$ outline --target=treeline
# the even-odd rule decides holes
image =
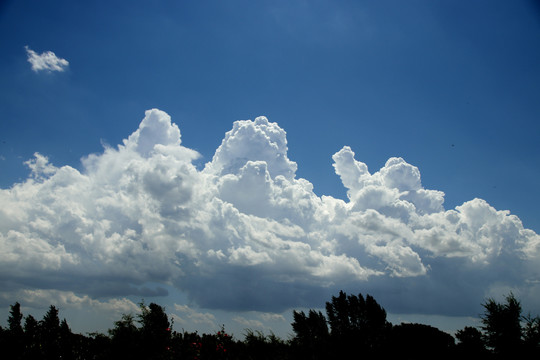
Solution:
[[[294,334],[290,339],[284,340],[274,335],[246,330],[244,341],[235,339],[222,328],[214,334],[200,334],[196,332],[178,332],[171,329],[171,323],[163,307],[154,303],[147,305],[141,302],[139,315],[124,314],[106,334],[92,333],[85,335],[73,333],[65,319],[60,320],[57,307],[51,305],[44,317],[38,322],[32,315],[22,316],[19,302],[11,306],[6,329],[0,326],[0,347],[5,359],[238,359],[372,359],[393,356],[401,358],[423,358],[452,359],[461,356],[469,356],[481,359],[503,359],[530,356],[538,358],[540,354],[540,317],[523,316],[520,302],[510,293],[502,304],[490,299],[482,304],[485,310],[480,328],[466,327],[456,333],[456,338],[432,326],[421,324],[404,324],[394,325],[387,321],[386,312],[372,296],[351,295],[341,292],[326,303],[326,315],[319,311],[310,310],[306,313],[294,311],[292,327]]]

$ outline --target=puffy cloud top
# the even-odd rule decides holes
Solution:
[[[63,72],[68,67],[69,63],[68,61],[62,58],[57,57],[54,52],[50,51],[46,51],[39,55],[34,51],[27,46],[25,47],[27,54],[28,58],[28,62],[32,65],[32,70],[36,72],[43,71],[47,71],[51,72],[54,71]]]
[[[482,199],[473,199],[453,209],[445,210],[443,192],[423,188],[419,169],[400,158],[390,158],[382,169],[371,174],[350,148],[345,147],[333,155],[335,171],[348,191],[348,201],[316,195],[310,181],[296,177],[297,164],[288,159],[286,132],[264,117],[235,122],[210,162],[200,171],[193,164],[199,153],[182,146],[179,128],[164,111],[148,110],[139,126],[120,146],[83,158],[81,171],[68,166],[55,167],[40,153],[26,163],[33,172],[28,179],[0,192],[0,283],[5,298],[22,291],[58,289],[83,299],[137,295],[158,295],[167,293],[164,289],[149,289],[146,284],[172,284],[202,307],[226,309],[282,310],[290,307],[320,305],[330,291],[340,288],[376,292],[378,297],[387,297],[390,310],[401,311],[461,313],[448,304],[459,304],[465,292],[478,299],[502,288],[518,289],[524,297],[533,298],[539,294],[540,237],[507,211],[498,211]],[[405,295],[396,299],[397,292]]]
[[[296,163],[289,160],[287,156],[287,143],[285,131],[279,127],[276,123],[270,123],[266,117],[260,116],[253,121],[247,120],[234,122],[232,130],[226,133],[223,142],[217,150],[212,161],[207,168],[221,175],[230,174],[237,174],[248,161],[264,161],[272,178],[281,175],[288,179],[294,178],[297,167]]]

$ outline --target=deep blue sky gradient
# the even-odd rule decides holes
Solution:
[[[347,193],[332,166],[332,155],[348,144],[356,154],[356,159],[366,163],[372,173],[378,171],[390,156],[399,156],[420,169],[424,188],[445,191],[448,210],[478,196],[494,207],[518,215],[526,227],[539,233],[540,173],[540,9],[539,1],[474,0],[438,1],[309,1],[289,0],[267,1],[32,1],[2,1],[0,5],[0,187],[4,189],[28,178],[29,170],[22,164],[38,152],[48,157],[55,166],[69,165],[81,169],[80,158],[103,151],[104,146],[117,146],[137,128],[147,109],[158,108],[169,113],[182,132],[182,144],[203,154],[197,164],[202,168],[211,158],[234,121],[264,115],[287,131],[290,159],[298,163],[297,175],[312,182],[316,194],[345,198]],[[70,62],[66,72],[33,72],[28,62],[25,45],[37,52],[51,51]],[[441,279],[429,278],[436,293],[445,290]],[[171,288],[171,299],[184,297]],[[395,296],[390,301],[401,302],[404,295]],[[411,287],[423,278],[406,283]],[[396,280],[396,294],[402,283]]]
[[[184,145],[202,152],[201,165],[212,158],[213,153],[234,121],[264,115],[288,131],[289,158],[299,163],[297,175],[313,182],[316,193],[345,198],[345,190],[333,170],[331,156],[344,145],[351,146],[358,160],[367,163],[371,172],[377,171],[390,156],[400,156],[421,170],[424,188],[445,191],[447,209],[479,196],[498,209],[508,209],[523,220],[525,226],[540,231],[538,215],[540,162],[540,13],[537,1],[154,1],[102,1],[90,2],[56,1],[6,1],[0,8],[0,154],[0,184],[4,189],[26,178],[28,170],[21,164],[37,151],[49,157],[53,164],[80,167],[80,157],[102,150],[102,143],[115,146],[136,129],[146,109],[157,107],[169,113],[182,131]],[[71,63],[66,73],[34,73],[25,55],[25,45],[39,53],[50,50]]]

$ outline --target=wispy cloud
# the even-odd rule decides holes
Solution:
[[[370,172],[365,164],[357,160],[351,148],[345,146],[333,156],[335,171],[348,191],[348,200],[316,195],[310,182],[296,176],[297,164],[288,158],[286,132],[276,124],[263,117],[235,122],[210,162],[201,171],[192,163],[200,154],[181,145],[180,129],[166,113],[155,109],[147,111],[138,129],[118,146],[85,157],[81,171],[68,166],[56,167],[40,154],[27,163],[33,172],[26,180],[0,192],[0,288],[21,289],[61,289],[75,293],[82,298],[167,295],[166,291],[151,290],[145,284],[172,284],[185,293],[200,308],[243,311],[280,312],[294,307],[321,306],[335,290],[373,293],[390,312],[436,313],[450,315],[470,315],[484,296],[498,289],[513,289],[525,301],[540,297],[540,287],[533,281],[540,276],[540,235],[523,227],[519,218],[506,211],[497,210],[481,199],[474,199],[447,211],[444,207],[444,192],[423,188],[419,169],[400,158],[390,158],[379,171]],[[212,323],[214,318],[178,306],[174,309],[193,321]]]
[[[182,316],[186,317],[191,323],[198,324],[205,324],[213,328],[217,328],[215,315],[207,312],[199,312],[193,309],[186,305],[174,304],[174,311],[182,313]],[[182,323],[186,323],[185,319],[178,315],[176,315],[176,319]]]
[[[66,309],[81,309],[85,308],[97,311],[101,311],[112,312],[117,316],[121,314],[134,313],[139,312],[139,307],[130,300],[123,298],[115,298],[104,301],[93,299],[86,295],[79,296],[71,291],[66,291],[50,289],[25,289],[23,290],[17,290],[13,292],[5,291],[0,293],[0,302],[3,304],[12,304],[14,299],[21,299],[25,306],[40,308],[48,305],[45,304],[53,304],[58,307]]]
[[[263,323],[260,321],[251,319],[247,319],[241,316],[237,316],[233,318],[233,322],[234,321],[248,328],[254,328],[259,329],[264,327]]]
[[[39,55],[34,51],[27,46],[25,46],[28,58],[28,62],[32,65],[32,70],[36,72],[43,71],[47,71],[51,72],[55,71],[62,72],[66,70],[69,65],[68,61],[62,58],[57,57],[54,52],[50,51],[46,51]]]

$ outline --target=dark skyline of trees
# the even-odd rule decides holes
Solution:
[[[139,315],[124,314],[107,333],[90,333],[86,335],[73,333],[65,319],[60,320],[58,309],[52,304],[41,320],[37,320],[31,315],[22,315],[20,303],[11,304],[6,328],[0,327],[0,348],[8,359],[148,359],[326,359],[356,358],[371,359],[389,356],[448,359],[467,355],[479,359],[501,359],[540,355],[540,317],[522,314],[521,304],[511,292],[501,303],[489,298],[482,305],[484,309],[480,327],[467,327],[456,332],[455,337],[432,326],[415,323],[391,324],[387,319],[385,310],[371,295],[348,295],[342,291],[325,304],[326,314],[312,309],[307,312],[294,310],[292,326],[294,334],[288,339],[282,339],[274,335],[245,329],[244,340],[236,339],[227,333],[224,326],[215,334],[200,334],[196,332],[175,332],[164,307],[154,303],[146,304],[141,301]]]

